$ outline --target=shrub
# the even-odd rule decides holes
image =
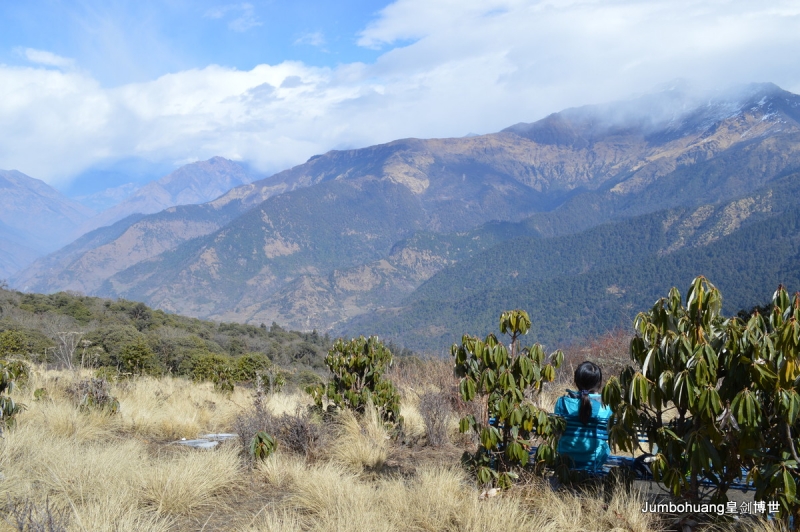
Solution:
[[[135,343],[124,346],[121,351],[118,358],[122,371],[136,375],[152,375],[160,373],[160,365],[157,358],[153,352],[144,341],[140,340]]]
[[[713,499],[726,502],[728,488],[745,467],[756,486],[756,499],[779,501],[782,516],[800,517],[800,502],[797,497],[800,459],[796,452],[800,439],[800,293],[791,300],[782,286],[774,294],[772,311],[767,321],[756,311],[745,324],[738,318],[724,318],[720,313],[722,298],[720,292],[706,279],[698,276],[691,284],[684,304],[677,289],[673,288],[667,297],[659,300],[649,312],[640,313],[633,322],[637,333],[630,344],[630,357],[635,364],[609,380],[603,390],[603,401],[615,411],[609,423],[611,444],[628,451],[637,446],[636,432],[642,429],[659,449],[652,464],[654,476],[675,494],[696,498],[701,497],[699,479],[709,479],[715,485]]]
[[[34,400],[37,401],[42,401],[50,399],[49,393],[47,389],[45,388],[37,388],[34,392]]]
[[[266,355],[259,353],[248,353],[235,358],[235,377],[237,381],[251,381],[255,380],[258,373],[272,368],[273,364]]]
[[[258,432],[264,432],[274,437],[275,443],[284,450],[301,455],[307,459],[317,456],[325,439],[325,431],[323,426],[314,420],[310,411],[298,408],[294,414],[285,413],[279,416],[265,410],[253,410],[239,416],[235,423],[235,431],[246,446]]]
[[[0,333],[0,357],[4,357],[25,354],[25,337],[21,332],[14,330],[7,330]]]
[[[189,374],[195,382],[209,381],[213,383],[216,390],[228,393],[233,392],[236,373],[232,359],[228,356],[211,353],[192,356],[188,364],[190,367]]]
[[[263,371],[258,372],[256,376],[257,385],[263,388],[266,392],[271,394],[279,392],[286,383],[286,373],[273,366]]]
[[[259,431],[252,437],[250,445],[250,454],[254,459],[262,461],[266,460],[275,450],[277,446],[275,439],[264,431]]]
[[[392,354],[375,335],[366,339],[362,336],[346,342],[339,338],[333,345],[325,359],[325,363],[333,374],[333,379],[326,385],[311,386],[306,389],[312,396],[317,406],[322,408],[323,398],[327,398],[337,407],[351,410],[363,414],[370,403],[378,409],[384,422],[395,423],[402,422],[399,415],[400,405],[400,397],[392,383],[383,378],[383,374],[392,365]]]
[[[96,346],[102,349],[98,361],[99,365],[117,366],[121,366],[119,358],[122,351],[126,346],[144,342],[145,337],[133,326],[125,324],[114,324],[90,331],[83,338],[91,342],[91,345]]]
[[[73,383],[67,390],[81,411],[97,410],[101,410],[111,414],[115,414],[119,411],[120,405],[119,401],[110,393],[110,387],[108,381],[102,379],[92,378]]]
[[[134,305],[128,312],[129,317],[134,323],[134,325],[138,331],[142,331],[148,328],[152,323],[153,318],[151,310],[143,303],[139,302]]]
[[[18,384],[26,382],[28,378],[29,372],[28,366],[23,361],[14,361],[0,360],[0,437],[5,428],[10,428],[14,426],[16,422],[16,417],[26,406],[18,403],[9,395]]]
[[[463,462],[475,471],[479,484],[495,483],[502,488],[510,487],[513,478],[517,477],[516,469],[526,466],[529,460],[528,449],[537,435],[544,441],[538,446],[536,460],[542,464],[553,464],[556,457],[556,439],[565,426],[564,420],[540,408],[528,396],[536,398],[544,383],[555,379],[555,370],[563,361],[563,354],[558,350],[547,357],[540,343],[528,348],[520,348],[519,337],[527,333],[531,324],[528,314],[520,309],[502,313],[500,320],[500,333],[511,335],[508,348],[492,333],[484,340],[464,334],[461,345],[452,345],[451,353],[455,360],[455,372],[460,377],[459,388],[463,400],[468,402],[479,398],[482,414],[478,420],[473,414],[463,417],[460,422],[461,433],[472,431],[479,437],[480,443],[476,454],[465,453]]]
[[[430,446],[435,447],[440,447],[449,442],[448,431],[448,423],[452,415],[451,401],[447,393],[440,391],[426,391],[420,397],[419,410],[424,422],[427,441]]]

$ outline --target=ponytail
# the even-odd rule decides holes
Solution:
[[[602,382],[602,370],[595,364],[586,360],[576,368],[574,379],[579,392],[580,402],[578,413],[579,420],[584,424],[588,423],[592,416],[592,407],[591,400],[589,396],[590,392],[596,392],[599,388]]]
[[[589,392],[585,390],[580,390],[580,403],[578,413],[579,420],[584,424],[587,424],[591,418],[592,414],[592,409],[591,400],[589,396]]]

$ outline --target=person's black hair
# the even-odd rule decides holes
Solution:
[[[589,361],[585,361],[576,368],[574,376],[574,380],[580,394],[579,419],[583,424],[587,424],[591,418],[592,412],[591,400],[588,393],[597,392],[602,382],[602,372],[599,366]]]

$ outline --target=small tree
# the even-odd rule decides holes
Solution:
[[[504,346],[492,333],[483,340],[465,334],[461,344],[452,346],[451,353],[455,360],[455,374],[460,377],[459,390],[464,401],[471,401],[477,398],[481,403],[481,420],[469,415],[460,420],[460,432],[474,432],[481,442],[475,454],[465,453],[464,462],[474,469],[480,484],[494,483],[503,488],[509,487],[516,476],[514,469],[528,465],[530,447],[535,439],[541,439],[535,458],[540,465],[555,463],[557,438],[565,425],[563,419],[538,407],[538,399],[543,383],[554,381],[555,371],[563,361],[563,354],[558,350],[547,357],[540,343],[524,349],[520,347],[519,337],[527,333],[531,324],[528,314],[520,309],[503,313],[500,318],[500,332],[510,336],[509,347]]]
[[[627,452],[638,446],[637,430],[646,432],[651,446],[655,445],[659,451],[653,465],[655,479],[663,482],[676,495],[698,496],[698,482],[701,477],[716,472],[718,481],[727,464],[738,478],[737,460],[738,456],[725,427],[715,422],[724,405],[716,384],[721,376],[719,356],[724,347],[729,324],[720,317],[721,297],[718,290],[703,277],[694,280],[687,296],[687,308],[682,305],[680,293],[674,288],[647,313],[639,313],[634,322],[636,336],[631,340],[630,357],[638,366],[625,368],[618,377],[610,377],[603,390],[603,401],[615,411],[610,421],[609,441]],[[721,498],[728,487],[722,485],[716,496]]]
[[[159,361],[153,352],[145,342],[139,339],[136,343],[126,345],[122,349],[118,357],[119,362],[123,371],[137,375],[150,375],[158,373],[159,369]]]
[[[234,383],[236,379],[237,371],[230,357],[213,353],[206,352],[206,353],[192,357],[192,364],[191,375],[193,380],[197,382],[208,381],[213,382],[215,390],[227,393],[232,393],[235,387]]]
[[[25,337],[21,332],[14,330],[7,330],[0,333],[0,357],[17,356],[24,354],[25,350]]]
[[[306,391],[311,394],[317,406],[321,408],[325,397],[337,407],[350,409],[363,414],[366,407],[370,403],[379,409],[384,422],[397,423],[402,422],[400,415],[400,396],[391,381],[384,379],[383,375],[392,363],[392,353],[375,335],[368,338],[361,336],[347,342],[342,339],[336,340],[325,358],[325,363],[333,374],[333,379],[326,385],[315,385],[307,387]]]
[[[779,286],[773,297],[773,308],[768,321],[755,312],[737,340],[738,356],[726,360],[726,370],[738,379],[730,379],[728,395],[735,394],[730,406],[729,417],[735,418],[741,428],[740,451],[756,463],[750,476],[755,480],[757,498],[763,500],[776,500],[780,503],[782,516],[793,515],[795,524],[800,518],[800,501],[797,496],[800,482],[800,458],[797,450],[800,445],[800,336],[800,293],[796,293],[791,300],[783,286]]]
[[[255,380],[260,373],[273,368],[273,364],[267,356],[261,353],[248,353],[233,359],[235,370],[235,376],[236,380],[242,382]]]
[[[756,311],[746,325],[738,318],[724,318],[720,313],[722,298],[718,290],[702,276],[692,282],[684,304],[675,287],[648,312],[639,314],[634,321],[636,332],[630,347],[631,359],[636,363],[609,380],[603,390],[603,401],[615,411],[609,423],[609,442],[622,450],[632,450],[638,445],[637,430],[646,432],[651,446],[657,446],[653,469],[654,476],[675,494],[695,498],[700,497],[700,479],[707,479],[713,484],[713,499],[726,502],[728,487],[746,470],[757,486],[756,499],[779,500],[783,516],[798,515],[797,485],[800,480],[797,451],[800,440],[800,293],[791,300],[781,286],[773,296],[773,310],[768,322]]]

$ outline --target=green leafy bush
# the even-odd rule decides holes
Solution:
[[[264,431],[258,431],[253,437],[250,444],[250,455],[256,460],[264,461],[274,452],[277,447],[277,444],[275,439]]]
[[[230,357],[213,353],[204,353],[206,354],[195,355],[190,358],[187,365],[191,367],[189,374],[193,380],[197,382],[208,381],[213,383],[216,390],[228,393],[233,391],[237,372]]]
[[[528,314],[520,309],[502,313],[500,320],[500,331],[510,336],[508,348],[492,333],[483,340],[464,334],[461,345],[452,345],[451,354],[455,360],[455,373],[460,378],[459,389],[462,399],[467,402],[477,400],[481,403],[480,420],[469,414],[460,420],[461,433],[472,431],[481,442],[475,454],[465,453],[464,463],[474,471],[480,484],[496,483],[499,487],[508,488],[517,474],[515,469],[527,466],[529,459],[529,448],[536,437],[542,440],[535,458],[540,465],[555,464],[557,437],[564,428],[564,420],[540,408],[536,401],[544,383],[554,381],[556,370],[564,359],[560,350],[546,356],[541,344],[520,348],[519,337],[527,333],[531,324]]]
[[[34,392],[34,400],[37,401],[42,401],[47,400],[50,398],[49,393],[47,389],[42,387],[43,388],[37,388]]]
[[[271,394],[279,392],[286,383],[286,373],[274,366],[258,372],[255,379],[257,386],[261,387],[265,392]]]
[[[374,405],[379,411],[384,422],[402,423],[399,413],[400,407],[400,396],[391,381],[384,379],[383,374],[392,365],[392,354],[376,335],[365,338],[361,336],[346,342],[342,339],[336,340],[325,359],[325,363],[333,374],[333,378],[326,386],[316,385],[307,387],[306,391],[311,394],[317,406],[322,407],[324,398],[330,400],[336,407],[349,409],[363,414],[368,404]]]
[[[767,320],[756,311],[746,323],[737,318],[724,318],[720,313],[722,298],[720,293],[706,278],[698,277],[690,284],[685,303],[675,287],[648,312],[640,313],[635,320],[636,335],[631,342],[630,355],[635,364],[609,380],[603,390],[603,401],[615,411],[609,423],[609,441],[615,447],[630,450],[638,445],[636,431],[645,431],[657,450],[652,466],[655,477],[676,495],[702,497],[700,479],[707,479],[713,483],[713,500],[726,502],[728,489],[744,468],[755,483],[757,500],[779,500],[782,516],[800,515],[800,502],[797,497],[800,459],[796,452],[800,439],[800,293],[791,300],[782,286],[774,294],[772,311]]]
[[[248,353],[234,358],[235,374],[236,380],[241,382],[248,381],[254,381],[258,373],[263,372],[272,368],[273,364],[266,355],[259,353]]]
[[[29,375],[29,368],[24,362],[16,360],[11,361],[5,360],[0,360],[0,436],[5,428],[12,428],[16,423],[16,417],[21,411],[25,409],[25,405],[16,402],[9,394],[13,391],[17,384],[26,382]]]
[[[0,333],[0,357],[5,357],[24,354],[25,350],[25,337],[21,332],[14,330],[7,330]]]
[[[126,345],[122,348],[118,358],[121,371],[135,375],[154,375],[160,373],[160,365],[158,359],[148,345],[144,341],[140,340],[134,343]]]

